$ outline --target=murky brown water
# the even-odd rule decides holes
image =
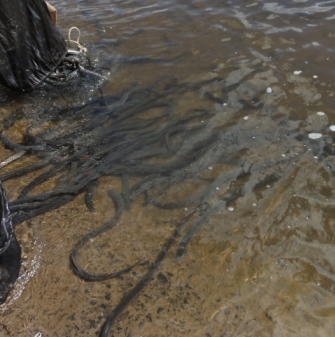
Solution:
[[[256,190],[247,190],[243,196],[214,213],[196,233],[181,259],[174,258],[179,240],[171,249],[153,279],[122,313],[111,331],[111,336],[240,336],[331,336],[335,330],[335,237],[334,157],[323,148],[333,149],[335,138],[330,126],[335,124],[334,101],[335,34],[334,30],[335,6],[333,1],[318,2],[305,0],[268,2],[256,1],[200,1],[122,1],[51,1],[58,10],[58,24],[64,36],[72,25],[81,29],[81,42],[91,46],[98,61],[112,55],[119,57],[148,56],[157,59],[177,58],[174,62],[122,64],[103,88],[104,94],[112,94],[128,87],[150,85],[161,76],[173,74],[179,81],[195,82],[204,79],[219,77],[225,79],[225,86],[219,80],[183,96],[178,103],[176,114],[192,108],[202,108],[204,95],[213,97],[210,108],[215,112],[209,124],[212,128],[226,130],[231,137],[226,154],[242,153],[247,162],[254,165],[271,161],[278,164],[258,172],[253,179],[260,180],[270,172],[280,175],[280,179]],[[86,210],[82,195],[61,208],[21,224],[16,230],[24,255],[21,277],[7,303],[0,307],[0,337],[97,336],[105,319],[124,295],[133,288],[147,269],[147,264],[140,265],[121,277],[107,281],[87,283],[78,278],[69,270],[69,255],[78,238],[109,219],[115,213],[105,192],[112,186],[120,192],[121,180],[111,177],[102,177],[93,198],[97,209],[93,214]],[[119,269],[138,261],[153,261],[180,219],[192,209],[192,205],[178,210],[160,210],[138,198],[134,201],[131,211],[123,214],[120,223],[112,231],[98,237],[80,253],[80,261],[87,270],[101,273]],[[195,181],[181,183],[171,191],[168,202],[180,200],[197,192],[205,180],[236,169],[232,161],[207,168]],[[4,186],[12,200],[31,177],[7,180]],[[218,187],[209,202],[213,206],[225,193],[235,189],[239,182],[231,179]],[[4,116],[20,103],[14,97],[1,104]],[[323,137],[313,140],[307,136],[317,132]],[[5,168],[6,172],[24,163],[19,162]],[[11,153],[3,148],[0,158],[5,158]],[[19,139],[21,134],[18,129],[11,132]],[[180,238],[187,232],[185,227]]]

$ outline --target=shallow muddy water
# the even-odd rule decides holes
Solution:
[[[335,5],[333,1],[194,1],[103,1],[51,1],[58,11],[58,26],[65,37],[73,25],[81,30],[81,41],[89,50],[93,63],[108,72],[108,81],[88,88],[81,87],[59,97],[57,91],[23,95],[9,94],[1,103],[1,124],[17,108],[24,107],[24,117],[5,130],[5,135],[17,143],[24,143],[23,134],[28,125],[33,125],[34,133],[51,128],[60,140],[67,129],[86,130],[81,124],[90,125],[89,139],[102,139],[96,153],[103,150],[103,133],[112,128],[103,109],[71,120],[73,111],[64,114],[65,122],[55,122],[35,113],[39,105],[50,111],[56,106],[81,105],[98,97],[117,97],[111,102],[117,107],[148,89],[161,95],[157,104],[144,108],[133,117],[124,117],[123,123],[158,119],[151,130],[157,142],[148,146],[144,135],[129,139],[139,147],[125,156],[128,161],[118,162],[98,175],[93,195],[94,212],[87,210],[84,191],[59,208],[30,219],[16,226],[15,232],[23,251],[21,274],[6,303],[0,306],[0,337],[98,336],[105,321],[122,300],[142,279],[164,247],[168,253],[145,285],[120,312],[110,331],[109,336],[189,336],[234,337],[331,336],[335,330],[335,197],[332,190],[335,185],[335,94],[334,83],[335,49]],[[116,226],[86,243],[78,252],[78,260],[84,270],[95,274],[108,273],[136,264],[130,271],[110,280],[87,282],[76,276],[70,269],[69,257],[76,242],[89,231],[102,225],[114,216],[115,208],[107,193],[110,189],[123,193],[122,175],[128,175],[131,188],[131,210],[123,212]],[[50,191],[56,186],[64,188],[71,184],[77,164],[71,162],[68,175],[59,174],[35,187],[29,195]],[[15,201],[23,188],[46,168],[3,181],[9,198]],[[0,169],[1,178],[5,174],[37,162],[38,155],[31,151],[19,160]],[[1,145],[1,162],[14,152]],[[183,119],[190,119],[165,130],[164,124]],[[74,137],[79,149],[84,136],[78,131]],[[94,172],[91,166],[78,179]],[[109,156],[116,155],[111,141]],[[176,228],[171,246],[166,244]],[[151,186],[140,185],[146,178]],[[184,225],[178,226],[187,217]]]

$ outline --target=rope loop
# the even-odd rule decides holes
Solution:
[[[87,48],[86,48],[80,44],[80,30],[76,27],[72,27],[69,29],[68,36],[68,40],[66,40],[68,43],[69,47],[71,47],[71,44],[75,44],[79,49],[85,53],[87,52]],[[73,30],[75,30],[79,33],[78,34],[77,40],[72,40],[71,38],[71,34]]]

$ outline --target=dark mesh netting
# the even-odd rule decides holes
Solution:
[[[43,0],[12,0],[10,1],[0,0],[1,9],[0,14],[0,83],[8,88],[16,90],[26,90],[34,87],[41,83],[57,66],[61,61],[66,52],[66,42],[57,28],[52,22],[46,5]]]

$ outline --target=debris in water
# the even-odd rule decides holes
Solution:
[[[308,136],[308,138],[313,139],[318,139],[322,137],[322,134],[318,133],[309,133]]]

